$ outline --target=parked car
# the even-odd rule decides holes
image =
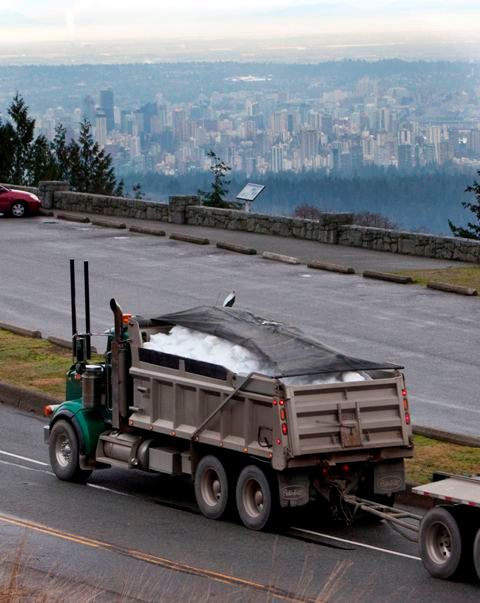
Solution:
[[[29,192],[15,189],[11,189],[4,186],[0,185],[0,213],[11,216],[15,218],[20,218],[29,215],[33,215],[38,213],[41,206],[41,201],[37,196]]]

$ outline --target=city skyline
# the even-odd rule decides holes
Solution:
[[[206,0],[200,4],[192,0],[180,0],[174,4],[159,3],[152,0],[139,0],[134,4],[125,1],[105,0],[101,2],[69,0],[0,0],[0,44],[69,41],[74,42],[108,40],[163,39],[185,38],[212,39],[266,38],[274,39],[337,34],[344,36],[408,34],[416,38],[423,36],[465,37],[477,31],[480,24],[480,6],[473,0],[465,0],[460,4],[450,0],[439,2],[428,0],[392,2],[349,0],[335,2],[312,0],[297,2],[290,0],[247,0],[227,3],[216,0]]]

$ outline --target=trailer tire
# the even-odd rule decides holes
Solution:
[[[473,562],[476,574],[478,579],[480,580],[480,527],[477,531],[473,546]]]
[[[446,507],[434,507],[425,515],[420,524],[419,539],[420,556],[427,571],[434,577],[444,579],[454,579],[460,572],[463,566],[464,557],[470,553],[465,548],[460,528],[453,514]]]
[[[71,423],[63,419],[59,419],[51,428],[49,440],[49,454],[51,466],[56,476],[61,480],[79,483],[85,483],[93,472],[89,470],[81,470],[79,463],[79,449],[78,438],[74,428]]]
[[[196,501],[203,515],[210,519],[220,519],[227,514],[229,498],[229,481],[224,467],[220,460],[214,455],[207,455],[202,458],[198,464],[195,473],[194,486]]]
[[[272,488],[271,483],[262,469],[255,465],[248,465],[241,472],[237,480],[236,493],[236,501],[238,513],[242,522],[247,528],[259,531],[267,528],[272,525],[278,510],[278,500],[275,492]]]

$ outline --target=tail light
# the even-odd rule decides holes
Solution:
[[[43,413],[46,417],[53,415],[55,411],[60,405],[58,404],[52,404],[44,406]]]
[[[288,433],[288,428],[287,423],[282,423],[282,431],[283,435],[287,435]]]
[[[411,418],[409,410],[409,406],[407,390],[408,389],[404,388],[401,391],[403,403],[403,406],[405,421],[406,424],[409,425],[411,424]]]

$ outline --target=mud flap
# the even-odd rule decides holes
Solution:
[[[387,495],[405,490],[405,473],[403,460],[395,460],[393,461],[385,461],[374,466],[374,494],[378,494]]]
[[[279,491],[280,506],[283,508],[288,507],[295,507],[305,505],[309,502],[309,492],[310,482],[308,474],[305,472],[298,472],[296,471],[291,473],[286,472],[278,473]]]

